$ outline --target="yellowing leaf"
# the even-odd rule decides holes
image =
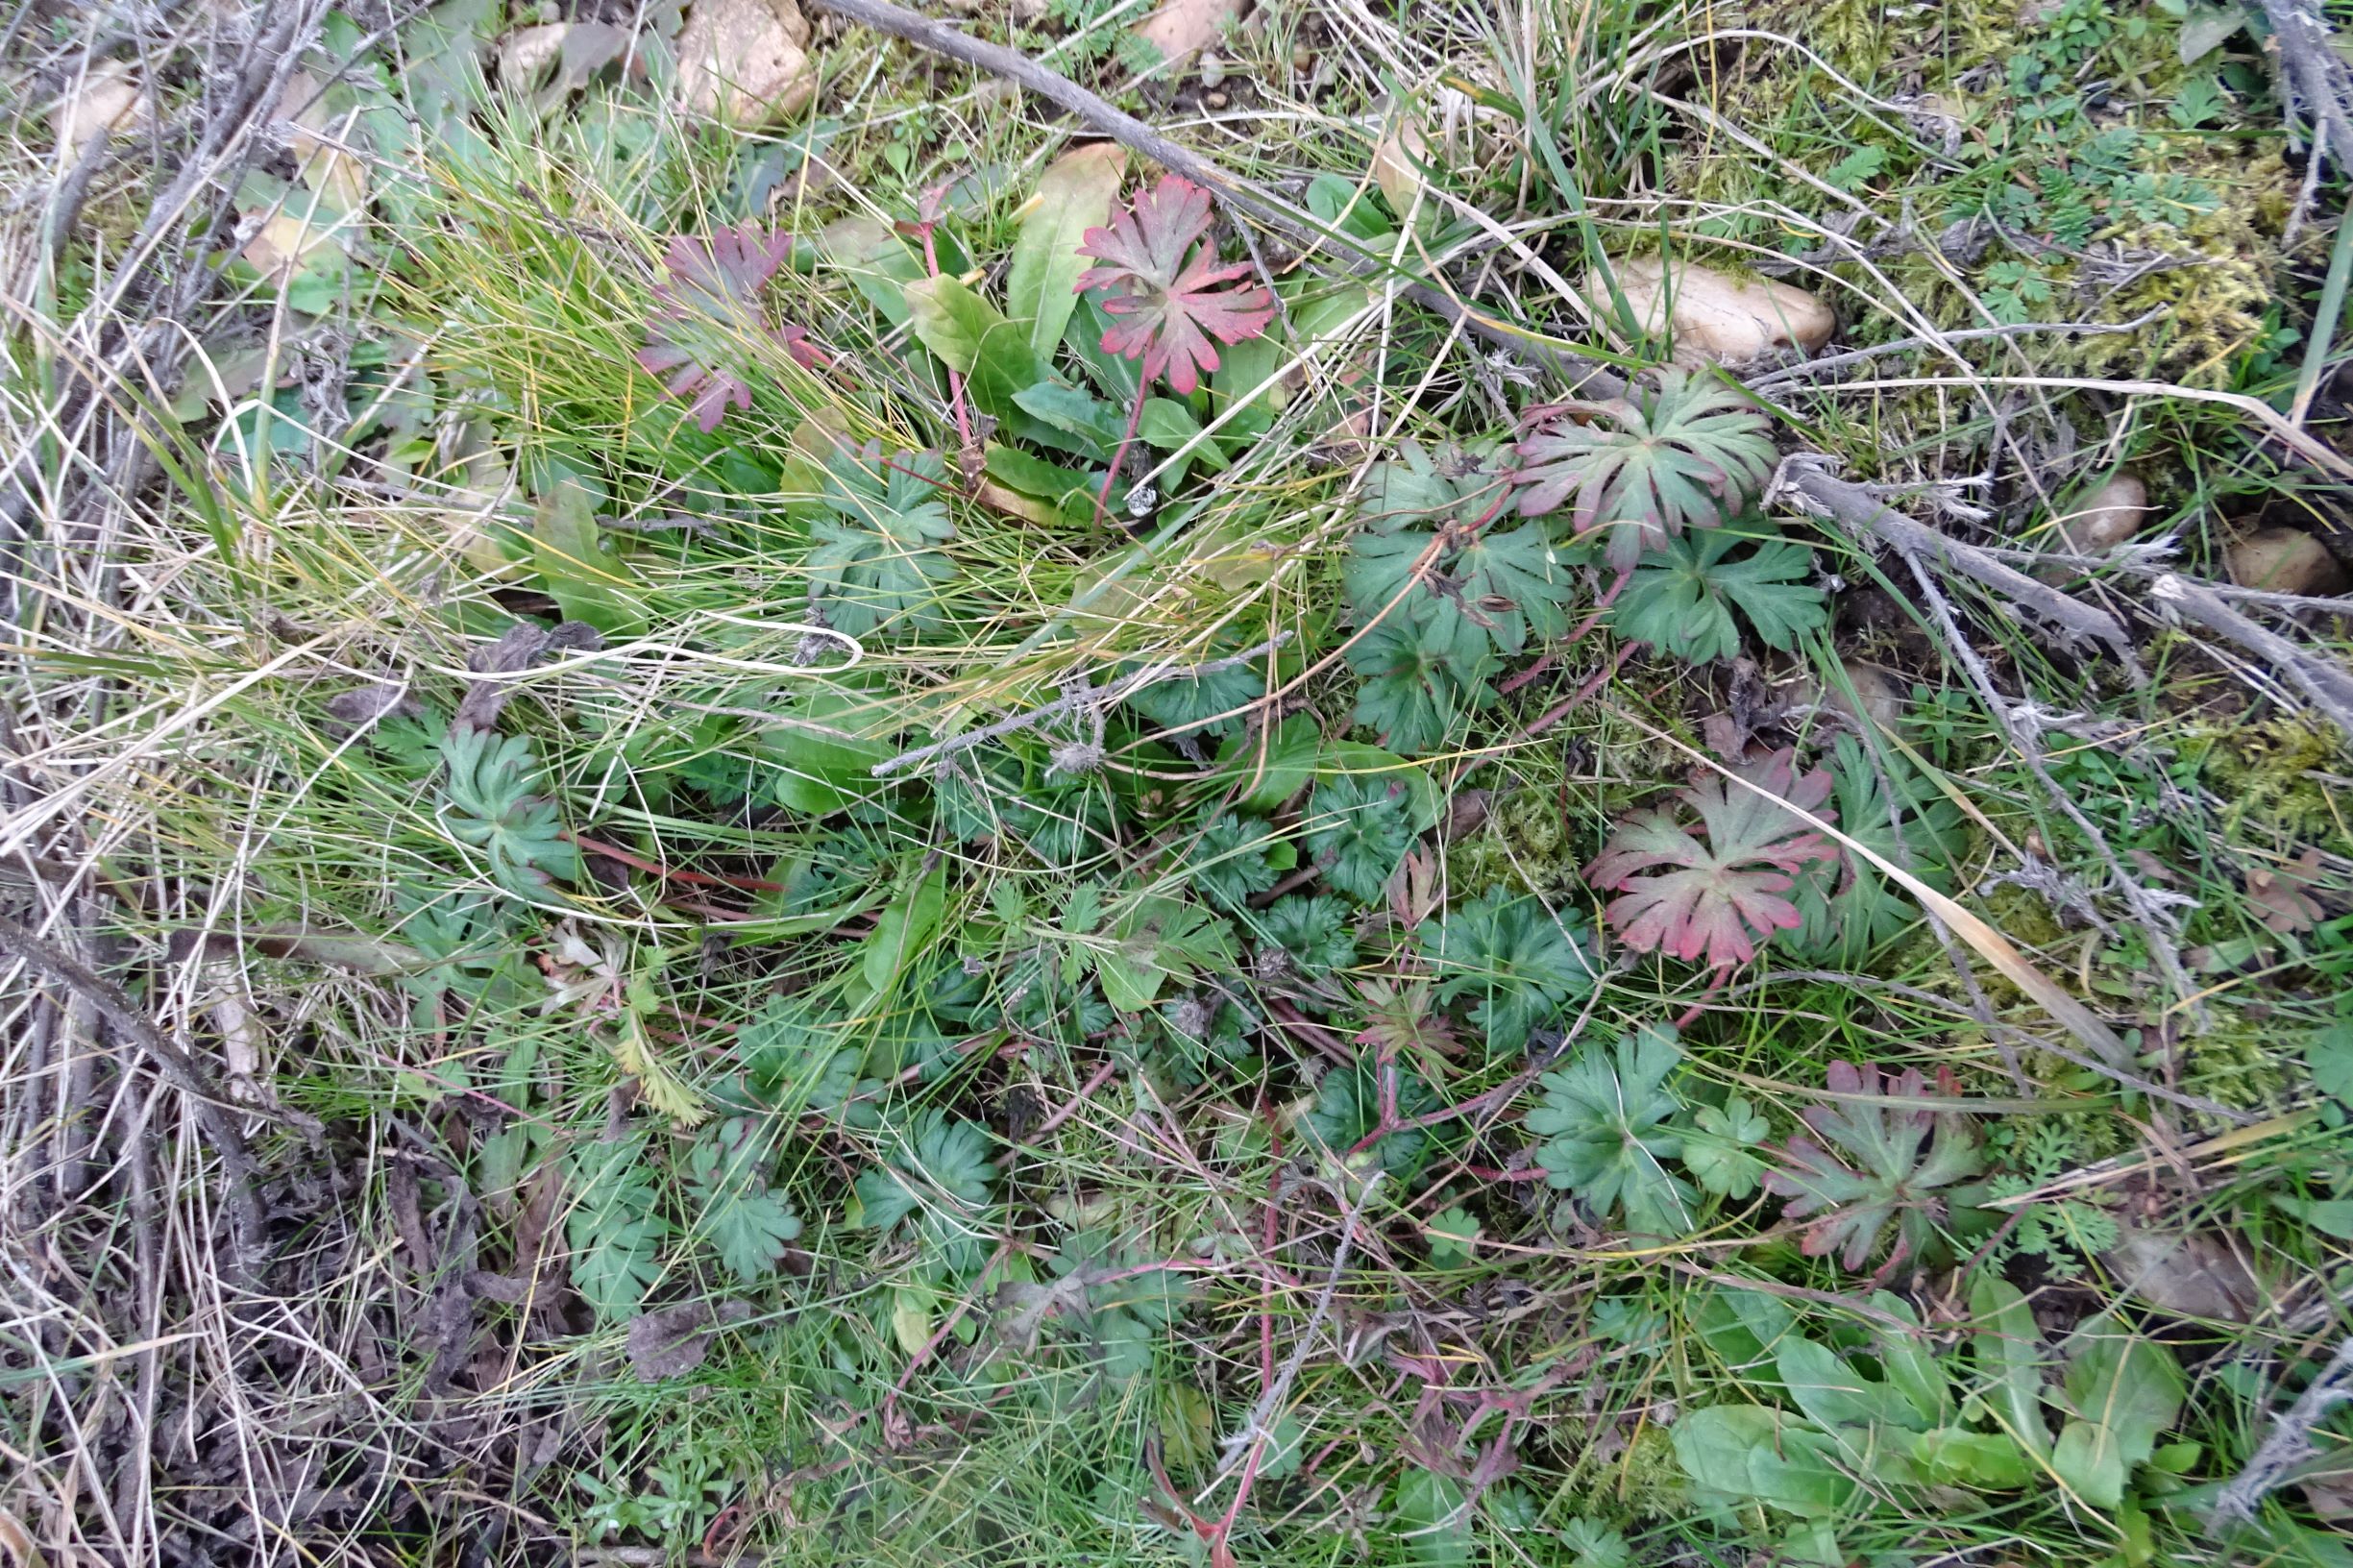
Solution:
[[[1049,356],[1059,344],[1077,303],[1076,283],[1088,263],[1078,251],[1088,230],[1105,223],[1124,174],[1126,151],[1115,142],[1100,142],[1067,152],[1043,172],[1030,203],[1024,208],[1011,262],[1006,294],[1010,316],[1029,322],[1028,340],[1038,355]]]

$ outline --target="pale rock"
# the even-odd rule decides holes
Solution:
[[[1166,0],[1134,30],[1137,37],[1153,45],[1169,65],[1177,65],[1215,44],[1227,23],[1240,13],[1244,0]]]
[[[807,53],[811,31],[796,0],[699,0],[677,39],[680,103],[687,113],[756,126],[786,119],[807,106],[816,93],[817,74]]]
[[[2260,528],[2229,548],[2226,557],[2231,578],[2241,586],[2292,595],[2325,596],[2338,592],[2344,585],[2345,574],[2341,563],[2316,537],[2287,526]]]
[[[1670,279],[1667,265],[1659,257],[1625,258],[1612,263],[1616,282],[1637,322],[1649,332],[1669,331],[1674,361],[1690,369],[1711,363],[1743,364],[1793,347],[1811,355],[1827,342],[1836,326],[1834,311],[1821,299],[1789,285],[1763,280],[1742,282],[1696,263],[1677,263]],[[1597,268],[1586,276],[1585,299],[1598,320],[1614,323],[1617,319],[1607,282]]]

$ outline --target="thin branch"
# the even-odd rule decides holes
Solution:
[[[2027,323],[1949,331],[1937,338],[1908,337],[1880,345],[1821,356],[1745,380],[1749,390],[1760,392],[1788,382],[1812,380],[1824,373],[1911,351],[1935,348],[1955,342],[2047,333],[2075,333],[2089,336],[2128,333],[2145,326],[2161,313],[2153,310],[2126,323],[2066,322],[2062,323]]]
[[[2314,657],[2290,641],[2232,608],[2207,586],[2170,573],[2158,578],[2151,588],[2151,595],[2167,612],[2193,620],[2276,667],[2349,739],[2353,741],[2353,676],[2337,665]]]
[[[233,1243],[240,1268],[249,1272],[260,1260],[264,1238],[263,1210],[253,1180],[257,1167],[236,1120],[202,1065],[162,1032],[120,989],[72,956],[12,919],[0,916],[0,949],[87,999],[119,1034],[142,1047],[165,1081],[188,1096],[206,1138],[212,1142],[228,1174],[228,1206]]]
[[[2083,604],[2056,589],[2020,572],[1973,546],[1963,544],[1887,506],[1864,487],[1831,475],[1820,456],[1800,453],[1783,461],[1766,500],[1782,499],[1807,513],[1871,534],[1907,557],[1924,557],[1970,577],[2019,603],[2069,635],[2104,643],[2135,671],[2139,670],[2125,627],[2105,612]]]
[[[2221,1489],[2209,1518],[2217,1527],[2252,1521],[2263,1500],[2295,1466],[2315,1452],[2314,1433],[2336,1407],[2353,1402],[2353,1336],[2348,1336],[2278,1423],[2242,1472]]]

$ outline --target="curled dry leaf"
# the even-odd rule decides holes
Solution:
[[[60,143],[78,150],[95,136],[131,129],[140,120],[143,96],[130,66],[122,61],[107,60],[93,64],[78,84],[60,98],[53,114]]]
[[[1710,363],[1742,364],[1792,347],[1809,354],[1826,345],[1836,326],[1834,311],[1815,296],[1785,284],[1763,280],[1740,281],[1693,262],[1669,265],[1657,257],[1621,259],[1611,265],[1616,283],[1643,331],[1669,336],[1674,362],[1690,368]],[[1618,320],[1608,282],[1597,268],[1587,276],[1583,297],[1599,320],[1615,325]]]
[[[1392,208],[1401,217],[1412,210],[1425,184],[1423,171],[1429,164],[1430,151],[1417,115],[1401,109],[1374,151],[1371,165],[1373,177]]]
[[[1215,43],[1227,23],[1239,17],[1246,0],[1164,0],[1164,4],[1135,29],[1136,36],[1154,46],[1170,65],[1182,62]]]
[[[787,119],[806,106],[816,94],[817,73],[806,52],[811,33],[796,0],[699,0],[677,39],[679,102],[686,112],[751,126]]]
[[[2228,1322],[2251,1323],[2267,1305],[2267,1291],[2227,1241],[2207,1232],[2120,1226],[2119,1240],[2100,1257],[2121,1290],[2167,1313],[2184,1317]]]
[[[2255,868],[2244,873],[2247,897],[2256,908],[2260,921],[2267,930],[2283,935],[2313,928],[2326,914],[2309,891],[2320,881],[2319,850],[2308,847],[2297,861],[2272,868]]]

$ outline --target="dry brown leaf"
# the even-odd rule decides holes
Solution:
[[[680,103],[687,113],[756,126],[787,118],[806,106],[815,95],[818,75],[806,52],[811,32],[795,0],[699,0],[677,39]]]
[[[1239,18],[1246,0],[1164,0],[1164,4],[1135,29],[1136,36],[1152,44],[1172,67],[1217,42],[1227,22]]]
[[[2297,861],[2274,869],[2257,868],[2245,872],[2245,887],[2249,901],[2257,907],[2261,923],[2271,932],[2284,935],[2313,928],[2326,914],[2322,907],[2307,891],[2320,881],[2320,860],[2317,848],[2307,848]]]
[[[78,149],[98,135],[129,130],[138,123],[143,111],[143,96],[128,63],[110,59],[93,64],[77,86],[59,100],[53,114],[58,140],[66,147]]]
[[[2125,1225],[2117,1243],[2101,1255],[2101,1262],[2115,1275],[2120,1288],[2162,1311],[2183,1317],[2243,1323],[2253,1321],[2266,1306],[2267,1292],[2224,1239],[2207,1233],[2145,1229]]]
[[[321,84],[306,71],[298,70],[289,77],[275,114],[293,126],[288,144],[298,165],[298,178],[310,189],[330,197],[340,210],[355,211],[364,205],[369,184],[365,162],[344,150],[341,143],[356,119],[356,111],[340,116],[331,116],[321,95]]]
[[[1647,332],[1668,331],[1676,363],[1691,368],[1710,363],[1743,364],[1793,347],[1811,353],[1826,344],[1835,328],[1835,315],[1826,303],[1800,289],[1767,280],[1740,281],[1693,262],[1677,263],[1672,270],[1657,256],[1622,259],[1611,264],[1615,281],[1636,321]],[[1597,268],[1586,276],[1584,298],[1599,319],[1612,324],[1618,320],[1607,282]]]
[[[242,250],[243,258],[276,282],[282,283],[310,260],[338,247],[336,225],[323,218],[302,217],[280,211],[269,214]]]
[[[1429,165],[1429,147],[1418,118],[1409,111],[1400,111],[1373,152],[1371,166],[1372,176],[1400,218],[1410,212],[1424,186],[1423,169]]]
[[[645,1313],[631,1322],[626,1335],[627,1350],[633,1370],[642,1382],[655,1382],[681,1376],[700,1366],[707,1358],[709,1333],[714,1328],[741,1321],[750,1315],[750,1309],[742,1302],[724,1302],[715,1311],[703,1301],[687,1301]]]

